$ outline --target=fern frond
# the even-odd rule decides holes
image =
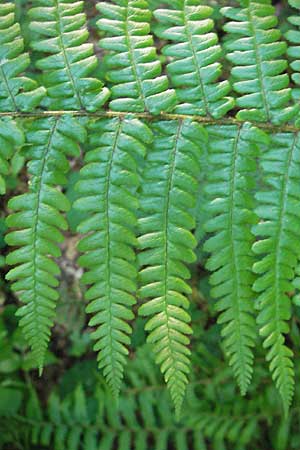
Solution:
[[[24,52],[24,44],[20,29],[20,25],[15,22],[15,7],[14,3],[6,2],[1,2],[0,7],[0,111],[30,111],[38,106],[45,94],[45,89],[42,87],[38,87],[36,82],[29,78],[24,76],[19,75],[26,70],[30,63],[28,54]]]
[[[152,142],[152,134],[146,125],[136,119],[123,119],[115,118],[91,123],[89,129],[91,150],[85,155],[85,165],[81,171],[81,178],[77,186],[81,197],[74,206],[87,216],[82,222],[77,231],[89,234],[80,241],[78,249],[86,254],[80,257],[79,262],[87,271],[82,280],[91,287],[86,291],[86,299],[90,302],[86,311],[93,315],[89,325],[97,328],[92,335],[97,342],[94,348],[98,352],[98,362],[115,396],[117,396],[122,382],[124,366],[126,362],[127,348],[130,342],[131,327],[127,322],[133,319],[132,307],[135,303],[136,283],[137,272],[134,248],[136,244],[137,206],[136,192],[139,182],[137,163],[145,154],[145,144]]]
[[[246,7],[238,8],[227,7],[220,9],[224,16],[233,20],[225,23],[224,30],[229,33],[229,38],[224,44],[226,56],[234,65],[231,73],[233,80],[233,87],[237,94],[236,103],[240,110],[237,115],[238,119],[260,122],[268,121],[278,125],[293,119],[298,110],[298,105],[290,105],[291,91],[289,87],[289,77],[286,71],[287,61],[281,57],[286,53],[287,44],[280,40],[281,34],[279,29],[274,28],[277,24],[278,20],[274,13],[274,8],[269,0],[258,1],[242,0],[239,2]]]
[[[0,195],[5,194],[6,190],[6,185],[5,178],[9,173],[9,165],[8,161],[13,155],[16,149],[24,144],[24,134],[20,127],[17,124],[17,123],[9,118],[2,118],[0,121]]]
[[[60,231],[67,229],[67,223],[61,213],[69,208],[69,203],[64,194],[55,187],[66,182],[64,173],[70,168],[65,155],[75,156],[79,154],[77,141],[83,141],[85,137],[85,130],[73,117],[69,117],[40,119],[32,123],[27,134],[27,140],[30,146],[26,153],[30,159],[28,170],[31,176],[29,192],[11,199],[7,205],[14,211],[7,219],[7,226],[16,230],[8,232],[5,240],[10,246],[19,247],[12,251],[7,258],[7,263],[16,266],[8,272],[7,279],[13,281],[12,289],[18,293],[20,299],[24,305],[17,311],[24,334],[32,350],[34,359],[41,370],[50,334],[50,329],[53,323],[55,304],[58,297],[57,288],[58,284],[57,277],[60,272],[58,265],[52,259],[60,256],[60,250],[57,244],[63,241],[63,237]]]
[[[281,395],[286,411],[291,403],[294,387],[294,374],[292,358],[293,353],[285,343],[284,335],[288,333],[289,329],[287,322],[291,316],[291,302],[287,293],[293,290],[292,280],[295,276],[295,270],[300,253],[299,235],[300,223],[300,215],[298,206],[300,198],[299,182],[300,178],[300,143],[298,135],[290,133],[273,134],[269,150],[261,155],[260,162],[266,189],[255,194],[259,205],[256,211],[260,221],[254,228],[255,235],[260,238],[254,245],[253,249],[260,259],[254,265],[254,272],[260,275],[254,284],[254,290],[260,293],[257,302],[257,306],[260,311],[257,320],[260,327],[260,334],[265,338],[264,347],[268,350],[267,359],[270,363],[270,370]]]
[[[141,198],[141,217],[139,221],[139,246],[143,251],[137,256],[141,270],[139,276],[141,286],[139,294],[142,299],[147,299],[138,311],[141,315],[151,317],[146,324],[146,330],[150,332],[147,341],[153,344],[156,360],[160,365],[169,389],[178,415],[183,400],[189,369],[189,335],[192,331],[189,325],[190,317],[186,310],[189,305],[186,295],[191,293],[191,289],[184,280],[191,276],[185,264],[195,261],[194,249],[196,242],[190,231],[195,227],[195,221],[190,211],[195,205],[201,148],[206,137],[205,131],[198,123],[187,121],[177,121],[169,122],[164,121],[154,124],[155,137],[153,147],[149,152],[144,171]]]
[[[156,34],[163,39],[174,41],[174,44],[164,46],[161,53],[173,59],[166,65],[172,84],[176,89],[177,97],[180,103],[175,109],[176,113],[193,114],[218,118],[223,117],[234,105],[234,100],[227,96],[231,89],[228,79],[219,83],[218,79],[222,71],[220,60],[222,53],[216,33],[212,32],[215,23],[210,17],[213,11],[211,7],[200,5],[198,0],[178,0],[176,10],[166,9],[157,9],[153,14],[160,23],[156,30]]]
[[[204,249],[212,254],[208,260],[206,267],[213,273],[210,278],[212,286],[211,295],[218,300],[216,309],[221,313],[217,322],[223,325],[222,334],[224,338],[225,349],[242,394],[246,394],[252,376],[253,356],[252,348],[255,344],[256,328],[254,317],[254,294],[252,290],[253,279],[252,268],[254,261],[254,255],[251,250],[254,239],[249,227],[257,222],[257,218],[253,211],[254,207],[254,199],[251,194],[255,184],[254,174],[256,170],[256,164],[257,144],[263,145],[268,141],[268,137],[263,132],[249,124],[245,124],[240,127],[230,125],[220,127],[212,126],[208,128],[209,136],[209,169],[207,191],[212,201],[209,206],[210,218],[206,225],[206,231],[215,234],[205,242]]]
[[[100,2],[96,5],[102,15],[97,23],[101,31],[105,32],[105,37],[101,39],[99,45],[109,52],[105,59],[107,70],[106,78],[112,83],[111,91],[112,99],[109,106],[113,111],[138,112],[148,111],[155,114],[172,109],[176,102],[175,90],[168,89],[168,78],[162,74],[162,68],[157,56],[153,41],[153,37],[149,34],[150,28],[151,13],[146,0],[114,0],[114,3]]]
[[[96,69],[98,63],[93,51],[93,44],[87,43],[88,35],[85,15],[83,11],[83,1],[70,2],[69,0],[33,0],[34,7],[28,12],[31,20],[30,29],[35,33],[30,46],[38,52],[43,54],[41,58],[37,60],[36,67],[44,72],[43,81],[47,89],[48,97],[47,106],[51,109],[81,110],[96,111],[106,102],[109,96],[109,90],[103,86],[101,81],[95,78],[90,78],[91,73]]]

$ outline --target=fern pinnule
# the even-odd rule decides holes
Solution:
[[[252,268],[254,261],[254,255],[251,250],[254,238],[250,230],[252,225],[258,222],[254,211],[254,200],[252,193],[255,183],[253,175],[256,171],[256,160],[258,145],[262,146],[268,142],[268,136],[260,130],[248,124],[241,126],[230,125],[220,127],[212,126],[208,127],[209,139],[209,168],[207,192],[211,200],[209,207],[210,218],[206,225],[206,231],[214,234],[205,242],[204,249],[211,254],[205,267],[213,272],[210,278],[210,282],[212,286],[211,295],[218,300],[216,308],[220,313],[218,321],[223,326],[222,333],[224,340],[225,349],[242,394],[246,394],[252,375],[253,367],[253,352],[256,336],[256,326],[254,316],[254,294],[252,290],[254,279]]]
[[[19,24],[15,22],[15,5],[11,2],[1,2],[0,7],[0,111],[30,111],[40,104],[41,100],[45,95],[45,87],[39,87],[35,81],[25,76],[20,76],[28,67],[30,62],[28,53],[24,53],[24,44]]]
[[[162,48],[162,53],[172,59],[167,65],[167,70],[170,77],[172,86],[176,89],[176,93],[180,104],[175,107],[175,112],[185,114],[193,114],[218,118],[223,117],[234,105],[234,100],[228,96],[231,88],[229,80],[217,81],[222,72],[220,60],[222,53],[217,34],[213,32],[214,22],[211,17],[213,10],[208,6],[200,5],[198,0],[178,0],[174,6],[176,10],[166,9],[158,9],[154,11],[155,18],[159,21],[159,25],[156,29],[156,34],[161,38],[175,42]]]
[[[11,246],[19,248],[11,251],[7,258],[7,264],[16,266],[9,271],[6,278],[12,281],[12,289],[17,292],[23,304],[17,311],[25,337],[32,350],[33,357],[40,370],[43,366],[45,354],[50,336],[50,331],[55,314],[55,304],[58,297],[57,287],[58,283],[57,277],[60,272],[58,265],[53,259],[59,257],[61,252],[57,244],[64,240],[60,230],[67,230],[67,223],[61,213],[69,209],[69,203],[65,196],[56,186],[66,183],[65,172],[70,168],[65,155],[79,156],[79,151],[77,142],[85,140],[85,130],[72,116],[59,118],[45,118],[37,120],[28,127],[27,140],[30,146],[26,153],[29,159],[28,170],[30,176],[29,192],[15,197],[10,200],[7,206],[14,211],[7,217],[7,226],[15,230],[9,232],[6,236],[6,242]]]
[[[30,27],[33,35],[31,42],[32,49],[38,52],[39,56],[35,66],[42,71],[44,75],[42,79],[47,89],[48,96],[45,105],[50,109],[81,110],[96,111],[106,102],[109,96],[109,91],[100,80],[90,77],[91,73],[97,68],[98,62],[93,50],[93,44],[87,42],[88,34],[85,15],[83,11],[84,1],[71,2],[67,0],[33,0],[33,8],[29,9]]]
[[[80,257],[79,262],[86,270],[82,280],[90,286],[86,293],[86,298],[89,302],[87,312],[92,314],[89,325],[96,328],[92,336],[97,341],[94,348],[98,353],[98,366],[102,369],[114,395],[118,395],[120,389],[130,341],[131,327],[128,323],[134,316],[131,308],[135,303],[137,269],[134,248],[136,244],[137,206],[136,191],[139,183],[138,162],[143,158],[146,151],[145,145],[152,141],[152,134],[146,125],[136,119],[123,119],[115,118],[93,122],[89,125],[89,139],[90,149],[85,156],[85,164],[81,171],[81,177],[77,187],[80,197],[74,206],[87,216],[78,227],[78,231],[88,235],[80,241],[78,249],[85,254]]]
[[[289,85],[289,76],[286,72],[287,62],[283,57],[287,48],[286,42],[280,40],[281,34],[279,29],[274,28],[278,22],[274,8],[269,1],[251,1],[247,0],[239,2],[245,7],[239,8],[225,7],[220,10],[225,17],[232,20],[225,24],[224,29],[229,35],[229,39],[224,42],[226,57],[233,65],[231,73],[233,81],[233,89],[237,92],[236,105],[240,109],[236,116],[241,120],[246,120],[258,122],[271,122],[275,124],[280,124],[290,121],[299,111],[298,105],[291,104],[291,89]]]
[[[143,173],[143,180],[141,194],[141,212],[139,222],[139,246],[142,251],[137,255],[141,269],[139,275],[140,286],[139,295],[145,301],[138,311],[141,315],[149,317],[145,327],[149,333],[148,340],[153,346],[156,362],[160,365],[172,397],[177,414],[179,414],[188,380],[190,351],[188,335],[192,332],[190,325],[190,317],[186,310],[189,305],[186,295],[192,292],[185,280],[191,276],[185,264],[196,261],[193,249],[197,243],[191,231],[195,226],[195,221],[191,211],[195,204],[201,149],[206,138],[205,130],[197,123],[189,121],[161,121],[153,125],[155,136],[153,147],[149,150]]]
[[[16,149],[21,147],[24,143],[24,134],[21,128],[15,121],[8,117],[6,118],[1,118],[0,121],[0,195],[5,194],[6,190],[6,182],[5,178],[9,173],[9,160],[13,155]]]
[[[137,112],[148,111],[155,114],[172,109],[176,102],[176,98],[174,90],[168,88],[168,78],[162,74],[162,68],[154,46],[153,37],[149,34],[151,14],[146,0],[115,0],[111,3],[100,2],[96,5],[102,15],[97,23],[101,31],[106,33],[99,43],[104,50],[108,51],[105,61],[107,69],[106,78],[112,84],[111,89],[112,99],[109,105],[113,111]]]
[[[287,322],[291,316],[291,301],[287,293],[294,290],[292,282],[295,276],[295,271],[300,253],[299,234],[300,226],[300,215],[298,206],[300,198],[300,143],[298,134],[288,133],[272,134],[269,150],[261,154],[260,163],[265,189],[256,194],[258,205],[256,212],[261,221],[254,228],[254,233],[259,239],[252,247],[257,256],[257,261],[254,265],[254,270],[258,277],[254,284],[254,290],[260,293],[256,303],[259,311],[257,319],[260,329],[260,333],[264,339],[264,347],[268,350],[267,357],[272,375],[281,395],[286,412],[292,400],[294,388],[294,372],[292,358],[293,352],[285,343],[284,335],[288,333],[289,327]]]

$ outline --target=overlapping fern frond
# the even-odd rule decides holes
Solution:
[[[15,22],[15,5],[11,2],[1,2],[0,7],[0,111],[29,111],[38,106],[45,94],[45,88],[37,85],[35,81],[25,76],[20,76],[28,67],[30,62],[28,53],[24,53],[24,44],[19,24]]]
[[[29,11],[30,27],[33,33],[33,38],[30,46],[41,55],[36,63],[36,67],[44,72],[43,81],[47,89],[48,98],[46,104],[50,109],[83,110],[93,111],[97,110],[105,103],[109,96],[109,92],[98,79],[89,77],[97,67],[98,61],[93,51],[93,45],[87,42],[88,34],[86,23],[86,17],[83,11],[83,1],[53,0],[46,2],[42,0],[33,0],[33,8]]]
[[[160,9],[155,10],[154,15],[162,25],[155,30],[160,38],[176,42],[163,47],[162,53],[173,60],[166,65],[172,84],[176,89],[176,93],[180,104],[174,110],[179,113],[192,114],[219,118],[225,115],[234,105],[234,100],[228,96],[231,88],[229,80],[217,81],[222,72],[220,60],[222,52],[217,35],[213,32],[214,22],[210,17],[213,11],[211,7],[202,5],[196,0],[180,0],[175,3],[176,10]]]
[[[79,150],[76,140],[85,141],[85,130],[73,117],[68,117],[40,119],[31,124],[27,134],[27,140],[30,146],[26,153],[29,158],[28,170],[30,176],[29,192],[13,198],[9,201],[8,206],[13,211],[7,219],[7,225],[14,230],[9,232],[6,237],[7,243],[11,246],[18,247],[10,253],[6,260],[8,264],[16,266],[8,272],[7,279],[13,281],[12,289],[18,292],[23,305],[17,312],[25,336],[32,350],[34,360],[40,369],[42,368],[55,313],[55,305],[58,295],[56,289],[58,285],[57,277],[60,272],[58,265],[53,259],[59,257],[61,252],[57,244],[63,241],[61,230],[67,229],[67,223],[61,212],[68,210],[70,206],[68,201],[64,195],[56,186],[66,183],[65,173],[70,169],[66,155],[79,156]]]
[[[137,206],[136,192],[139,184],[138,163],[146,154],[145,144],[152,143],[152,134],[148,127],[137,119],[113,119],[101,120],[91,124],[89,128],[90,149],[85,156],[85,164],[81,171],[81,178],[77,185],[80,198],[74,206],[86,216],[77,230],[88,235],[81,240],[78,249],[86,254],[80,257],[79,262],[87,271],[82,280],[91,287],[86,291],[86,299],[90,302],[86,312],[93,314],[90,325],[97,327],[92,336],[97,340],[94,348],[98,352],[98,363],[116,397],[119,392],[130,341],[131,328],[128,322],[134,318],[132,307],[135,303],[137,270],[135,258],[137,215]]]
[[[146,300],[139,310],[140,315],[149,317],[145,328],[149,332],[148,341],[154,344],[154,351],[156,355],[156,361],[160,366],[170,390],[177,413],[180,411],[189,372],[189,336],[192,331],[189,324],[190,317],[186,310],[189,305],[187,296],[192,291],[185,281],[191,276],[185,264],[195,262],[195,256],[193,252],[196,242],[190,230],[196,226],[191,212],[194,207],[197,188],[197,180],[200,168],[199,162],[202,144],[204,145],[206,136],[205,131],[198,123],[186,121],[170,122],[163,121],[153,124],[154,134],[153,147],[148,154],[143,175],[143,182],[141,196],[141,216],[139,220],[139,245],[142,251],[137,257],[141,267],[139,278],[141,286],[139,296]]]
[[[294,14],[287,19],[295,28],[289,29],[285,34],[286,38],[290,44],[287,49],[287,54],[289,58],[290,62],[290,66],[293,72],[291,75],[291,77],[295,84],[299,86],[300,84],[300,30],[300,22],[298,14]],[[288,0],[290,5],[291,6],[299,11],[300,9],[300,4],[298,0]],[[299,100],[300,92],[299,88],[293,88],[293,95],[297,101]]]
[[[151,14],[146,0],[114,0],[113,3],[99,2],[97,7],[102,15],[98,22],[99,29],[106,33],[98,44],[109,53],[104,60],[107,68],[106,78],[112,85],[111,89],[112,99],[109,105],[111,109],[115,111],[138,112],[148,111],[154,114],[171,109],[176,104],[176,98],[174,90],[168,88],[168,78],[162,74],[162,66],[157,56],[153,41],[153,37],[149,34]]]
[[[286,42],[280,40],[281,34],[279,29],[275,28],[278,22],[274,8],[269,0],[240,0],[242,8],[225,7],[221,10],[225,17],[232,20],[225,23],[224,30],[229,33],[229,38],[224,44],[226,56],[233,65],[232,71],[233,87],[237,94],[236,103],[240,110],[237,115],[238,119],[260,122],[271,122],[277,124],[285,123],[293,118],[298,111],[298,105],[291,105],[291,89],[289,85],[289,76],[286,72],[288,62],[283,58],[287,48]]]

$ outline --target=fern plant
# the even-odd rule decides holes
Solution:
[[[27,12],[26,50],[20,27],[14,20],[14,2],[0,2],[0,193],[4,193],[10,158],[20,147],[28,162],[28,192],[7,200],[9,231],[5,240],[12,248],[6,262],[13,266],[5,276],[22,302],[18,314],[24,335],[31,347],[37,366],[41,371],[55,316],[55,305],[58,297],[60,245],[68,226],[64,213],[71,207],[63,191],[71,161],[85,157],[77,186],[78,198],[73,206],[81,213],[79,253],[79,263],[85,271],[81,281],[88,286],[85,293],[99,366],[116,397],[119,393],[130,346],[131,323],[136,313],[147,318],[145,325],[152,348],[170,391],[178,416],[183,402],[190,366],[190,335],[192,331],[188,309],[192,289],[187,280],[190,276],[189,265],[195,263],[196,227],[197,208],[208,213],[209,219],[202,225],[206,266],[212,273],[210,281],[222,330],[225,351],[242,394],[246,394],[253,373],[254,350],[261,335],[272,376],[281,395],[286,413],[292,401],[294,386],[293,355],[286,340],[291,316],[291,302],[299,274],[299,104],[298,85],[300,56],[299,19],[293,14],[289,20],[290,28],[282,37],[274,9],[269,0],[244,0],[220,8],[224,23],[221,43],[218,37],[219,23],[213,23],[213,9],[194,0],[179,0],[164,3],[142,0],[119,0],[98,3],[97,28],[100,36],[99,47],[104,55],[98,60],[89,36],[84,2],[67,0],[33,0]],[[290,0],[290,7],[300,8],[299,1]]]

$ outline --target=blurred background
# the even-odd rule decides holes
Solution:
[[[68,215],[70,230],[62,247],[63,255],[59,262],[62,272],[57,316],[43,374],[40,379],[17,323],[15,313],[18,302],[5,281],[5,256],[8,250],[4,241],[7,198],[26,191],[27,180],[25,167],[26,147],[17,152],[12,160],[7,192],[0,201],[0,449],[7,450],[236,450],[300,450],[300,386],[298,382],[300,369],[300,310],[298,297],[294,298],[289,346],[294,350],[296,365],[296,394],[288,419],[284,418],[279,397],[272,383],[259,341],[257,345],[254,378],[247,397],[241,397],[225,359],[213,301],[209,295],[208,274],[204,268],[206,256],[201,250],[204,233],[202,226],[205,221],[205,194],[203,190],[204,179],[200,180],[196,214],[198,218],[196,233],[199,240],[198,263],[192,267],[192,282],[191,311],[194,334],[192,338],[192,366],[191,379],[180,421],[176,423],[172,405],[159,372],[152,359],[143,329],[144,321],[140,317],[135,321],[131,351],[122,391],[118,404],[112,399],[101,374],[97,369],[96,357],[92,349],[88,319],[85,314],[84,289],[80,282],[81,271],[76,264],[76,229],[79,219],[77,212],[71,211]],[[81,160],[71,161],[72,169],[65,192],[72,202],[77,196],[73,186],[77,181]],[[25,12],[32,2],[16,0],[18,18],[21,22],[26,42],[29,36]],[[94,1],[86,1],[92,39],[97,46],[98,35],[95,29],[96,13]],[[276,6],[282,32],[286,30],[289,11],[286,2],[276,1]],[[222,20],[219,9],[230,1],[212,1],[218,32],[222,41]],[[161,1],[149,0],[152,9],[162,5]],[[98,76],[103,73],[103,65],[99,64]],[[39,77],[32,68],[32,76]],[[205,169],[205,154],[202,163]],[[100,58],[102,53],[96,48]]]

